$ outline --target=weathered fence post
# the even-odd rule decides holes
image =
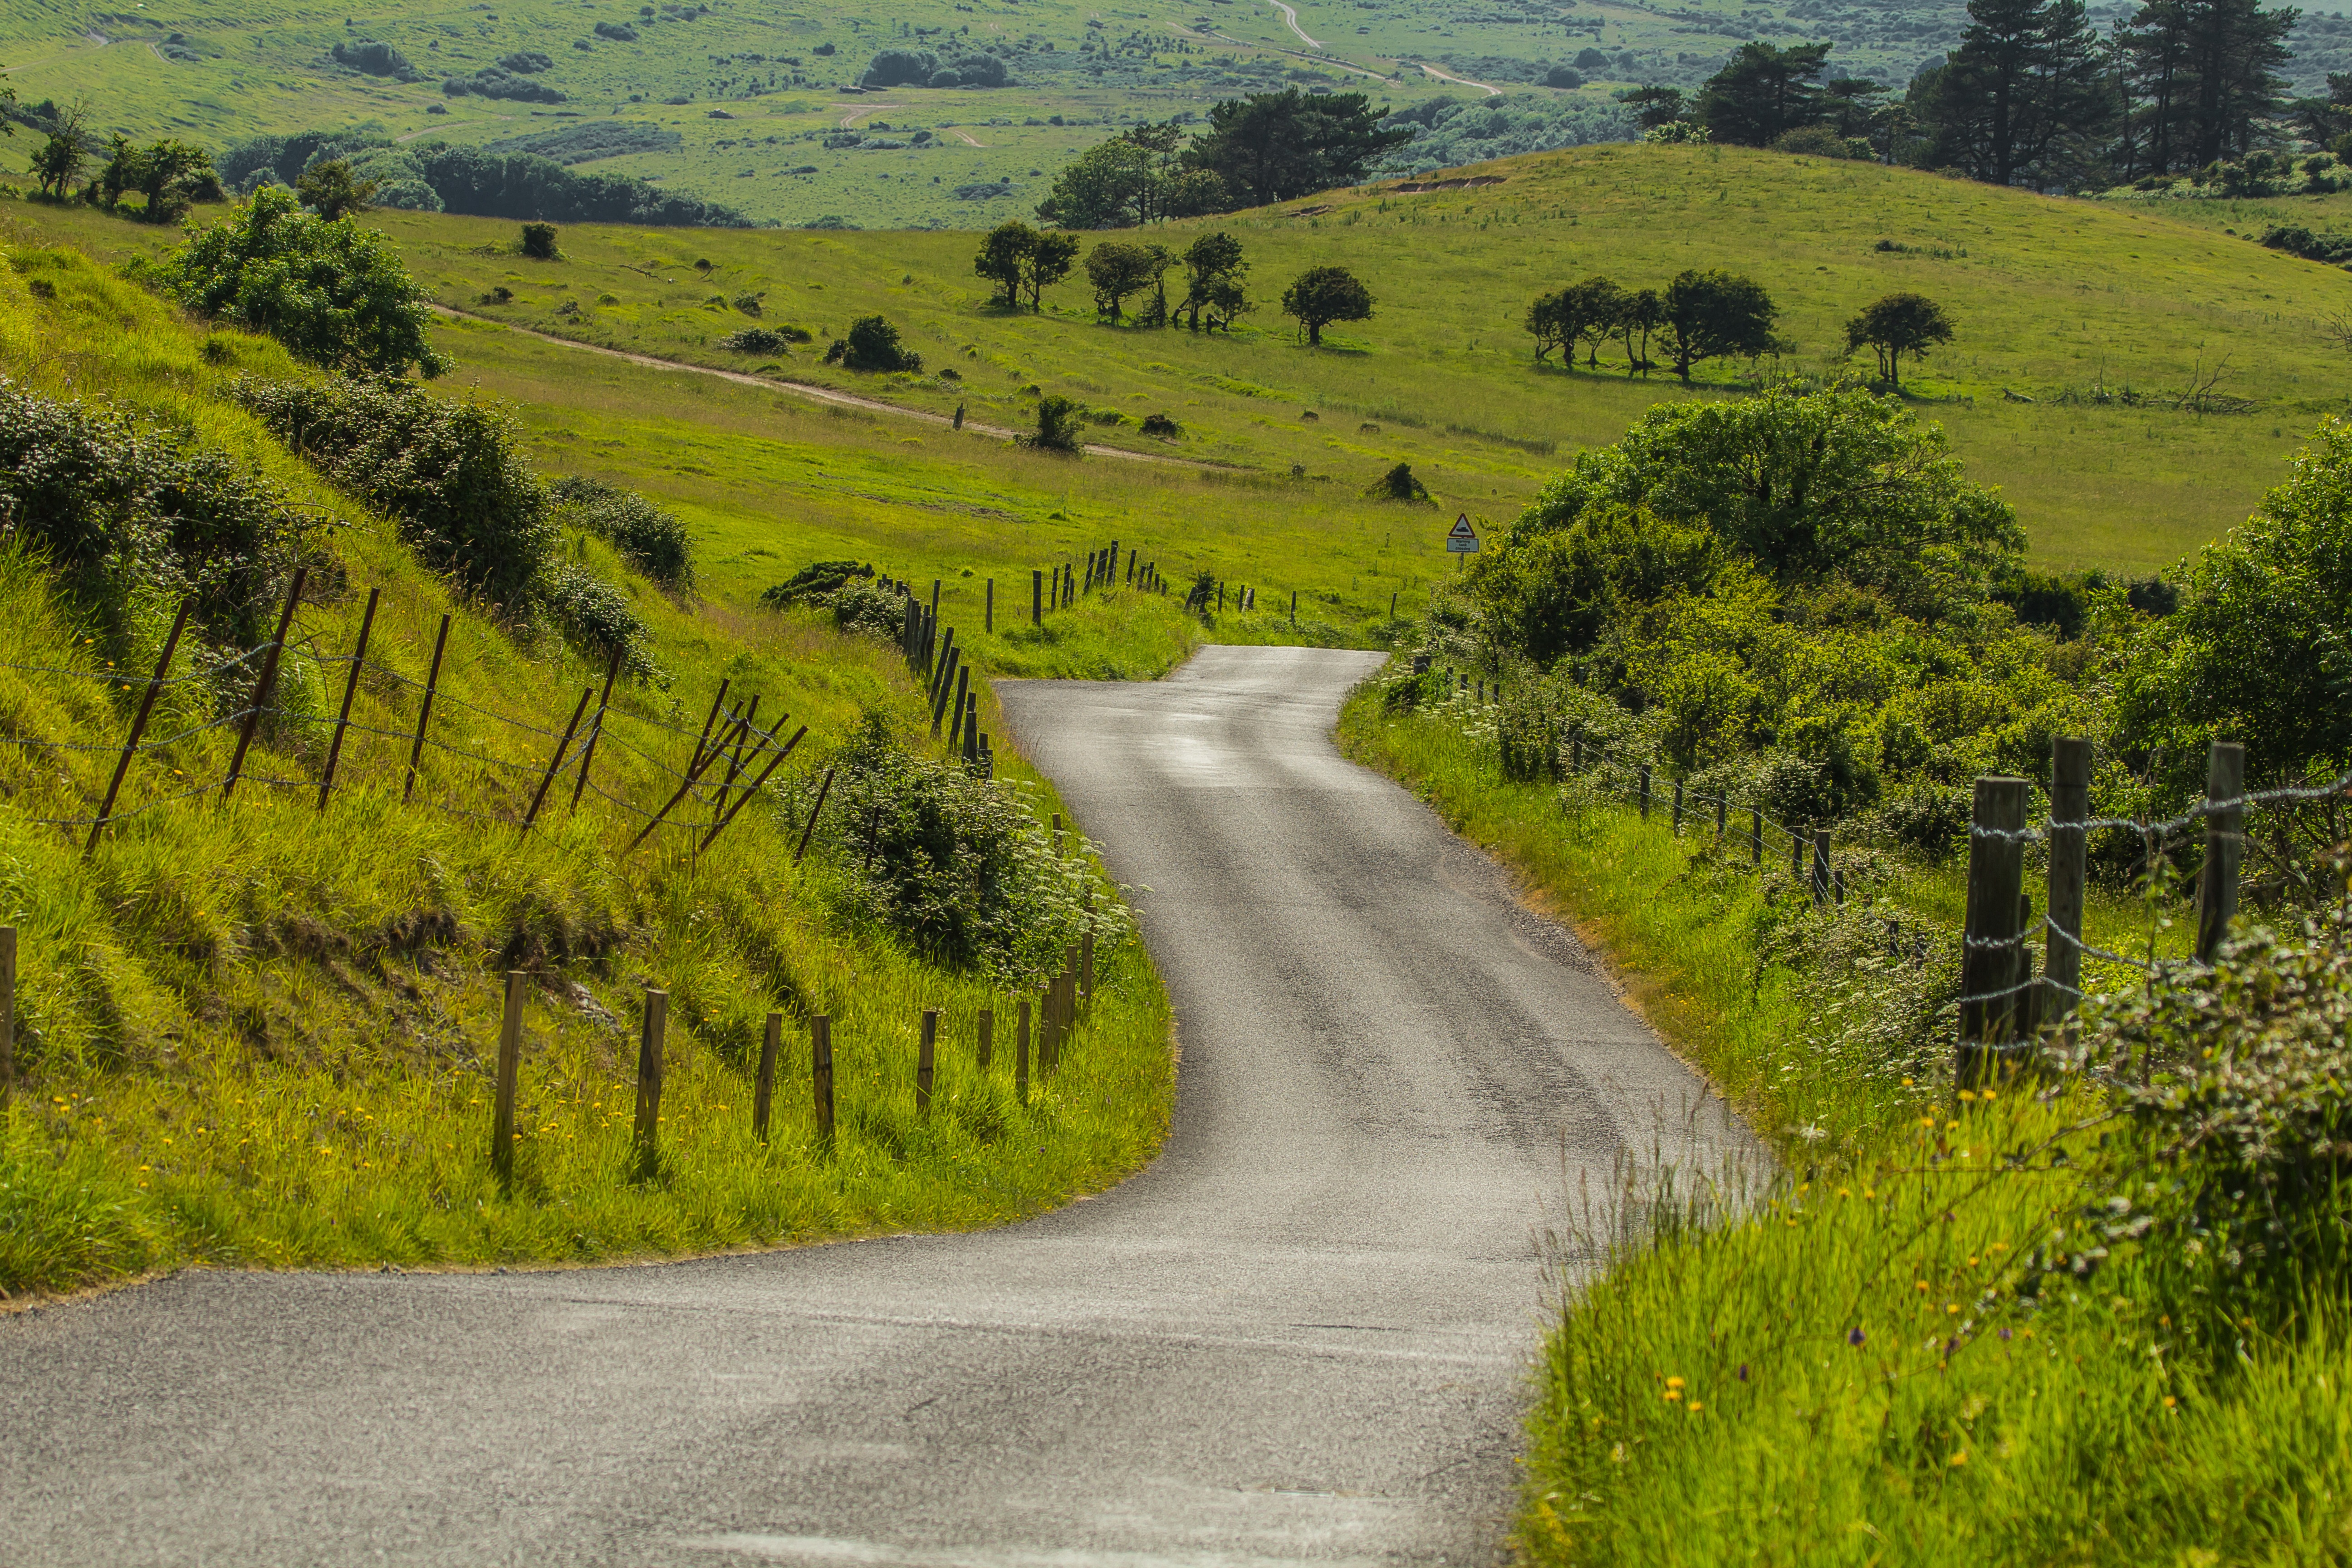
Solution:
[[[1025,1104],[1028,1091],[1030,1071],[1033,1017],[1032,1003],[1024,997],[1017,1004],[1014,1069],[1014,1084],[1017,1101]]]
[[[1807,837],[1802,831],[1792,828],[1790,832],[1790,873],[1792,882],[1801,887],[1805,879],[1804,861],[1807,846]]]
[[[1826,827],[1817,827],[1814,832],[1811,884],[1812,901],[1817,909],[1828,906],[1831,895],[1831,831]]]
[[[115,804],[152,713],[191,611],[192,601],[184,599],[126,738],[125,743],[102,804],[93,822],[84,852],[86,857],[93,852],[100,837],[110,819]]]
[[[362,668],[380,596],[380,588],[371,588],[354,649],[352,660],[322,773],[317,809],[323,811],[327,806],[336,773],[342,746]]]
[[[637,1078],[634,1144],[641,1173],[649,1176],[656,1167],[663,1082],[667,992],[647,986],[644,994]]]
[[[2204,858],[2200,877],[2197,956],[2201,964],[2214,963],[2235,912],[2243,842],[2244,748],[2241,743],[2216,741],[2210,748]]]
[[[1955,1065],[1956,1082],[1969,1089],[1993,1077],[2001,1049],[2019,1037],[2021,954],[2024,946],[2019,910],[2022,896],[2023,831],[2029,787],[2023,779],[1985,775],[1975,782],[1967,885],[1958,1039]]]
[[[13,1092],[17,966],[17,929],[13,926],[0,927],[0,1108],[6,1105]]]
[[[607,671],[583,751],[582,763],[570,807],[575,811],[584,793],[609,707],[609,699],[622,661],[622,651],[617,646],[609,657]]]
[[[527,975],[522,970],[510,970],[507,974],[496,1068],[492,1153],[494,1170],[502,1185],[511,1184],[521,1029]]]
[[[768,1142],[774,1077],[780,1050],[783,1014],[772,1009],[767,1015],[762,1046],[755,1088],[753,1111],[753,1129],[755,1139],[763,1145]]]
[[[1763,865],[1764,847],[1763,816],[1760,808],[1750,807],[1750,828],[1751,849],[1754,872],[1759,875]]]
[[[992,1065],[992,1047],[993,1016],[992,1008],[981,1008],[978,1013],[976,1021],[975,1066],[977,1070],[984,1074]]]
[[[555,776],[562,767],[588,704],[593,695],[593,688],[583,688],[582,695],[534,795],[520,826],[526,834],[531,827]]]
[[[926,1009],[922,1012],[916,1076],[916,1094],[918,1113],[926,1116],[929,1113],[934,1077],[939,1009]]]
[[[1051,818],[1052,839],[1054,853],[1057,859],[1063,858],[1063,833],[1062,819],[1059,814],[1052,814]]]
[[[263,666],[257,680],[252,703],[245,716],[223,790],[223,802],[229,800],[240,777],[245,760],[263,710],[270,698],[285,642],[307,575],[307,568],[297,565],[291,575],[289,592],[275,635],[265,656]]]
[[[947,744],[948,749],[951,753],[959,749],[965,722],[967,697],[970,687],[971,666],[967,663],[958,671],[953,700],[955,715],[950,728]]]
[[[828,768],[819,793],[795,851],[793,863],[796,867],[801,864],[827,796],[835,775],[835,769]]]
[[[1082,939],[1080,962],[1077,984],[1079,993],[1087,1004],[1091,1005],[1095,992],[1095,935],[1090,923]]]
[[[984,580],[984,609],[983,632],[992,634],[993,628],[993,578]]]
[[[829,1146],[834,1137],[835,1124],[834,1066],[829,1015],[817,1015],[811,1019],[811,1052],[814,1107],[820,1139]]]
[[[2049,859],[2046,901],[2047,931],[2040,1011],[2045,1020],[2056,1020],[2074,1009],[2080,996],[2082,964],[2081,945],[2086,878],[2086,836],[2092,752],[2088,739],[2063,737],[2054,740],[2050,800]]]
[[[1640,816],[1645,822],[1649,816],[1652,796],[1652,769],[1648,763],[1639,765],[1638,775],[1638,799]]]
[[[1684,781],[1678,779],[1675,782],[1672,806],[1672,819],[1671,833],[1678,838],[1683,824],[1685,810],[1685,786]]]
[[[451,619],[449,613],[444,613],[441,617],[421,701],[419,715],[404,786],[403,803],[407,805],[412,795],[435,697]]]

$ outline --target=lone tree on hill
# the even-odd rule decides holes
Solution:
[[[1900,389],[1899,364],[1904,353],[1922,361],[1931,346],[1951,342],[1955,328],[1940,304],[1916,293],[1895,293],[1872,303],[1846,324],[1848,355],[1867,345],[1875,351],[1880,377]]]
[[[1691,269],[1675,276],[1663,296],[1661,330],[1678,377],[1688,384],[1692,367],[1705,359],[1726,356],[1755,357],[1780,346],[1771,329],[1779,311],[1763,288],[1751,279],[1714,269]]]
[[[1126,298],[1158,285],[1174,258],[1162,247],[1108,241],[1097,244],[1086,258],[1085,268],[1095,293],[1097,312],[1117,321],[1122,314]],[[1160,321],[1147,323],[1156,325],[1164,323],[1164,304],[1159,313]]]
[[[974,261],[975,273],[994,282],[1001,291],[997,301],[1008,308],[1017,308],[1029,258],[1034,252],[1038,233],[1016,218],[1000,225],[983,237]]]
[[[1325,266],[1312,268],[1298,277],[1284,293],[1281,303],[1283,312],[1298,320],[1307,331],[1309,346],[1319,346],[1321,328],[1331,322],[1368,320],[1372,315],[1374,301],[1367,288],[1343,267]]]

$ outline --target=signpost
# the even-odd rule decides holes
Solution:
[[[1465,513],[1459,515],[1445,539],[1445,550],[1458,557],[1480,551],[1480,542]],[[1457,570],[1462,563],[1457,559]]]

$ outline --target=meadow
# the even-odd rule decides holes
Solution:
[[[0,1296],[63,1289],[188,1264],[463,1266],[608,1258],[1012,1220],[1118,1180],[1155,1150],[1173,1097],[1168,1007],[1148,956],[1107,913],[1096,997],[1055,1073],[1014,1094],[1013,1009],[1035,978],[945,968],[849,910],[856,829],[824,822],[804,865],[794,853],[842,742],[871,712],[921,749],[925,697],[894,647],[835,631],[829,617],[656,587],[586,531],[564,538],[564,555],[619,587],[652,634],[652,673],[618,682],[583,786],[566,771],[533,825],[524,812],[576,699],[604,673],[559,639],[492,619],[418,565],[392,524],[327,486],[225,395],[239,376],[296,374],[274,342],[199,328],[76,253],[11,245],[0,281],[0,370],[16,388],[101,402],[236,458],[311,520],[312,573],[273,702],[233,802],[214,789],[238,732],[210,717],[212,686],[235,669],[170,687],[110,826],[85,853],[84,838],[170,611],[146,603],[121,632],[77,606],[20,546],[0,556],[0,696],[7,733],[0,877],[18,944],[16,1091],[0,1118]],[[714,802],[698,796],[642,847],[633,830],[667,795],[722,679],[809,737],[718,838]],[[529,972],[514,1180],[492,1175],[488,1101],[505,970]],[[671,998],[660,1159],[647,1169],[630,1145],[639,997],[652,985]],[[1039,847],[1060,802],[1019,757],[983,684],[981,718]],[[1084,614],[1125,626],[1123,647],[1184,646],[1172,612],[1125,592]],[[382,591],[330,802],[319,791],[346,669],[372,589]],[[829,1145],[814,1131],[806,1020],[832,1017],[838,1128]],[[786,1016],[772,1138],[751,1138],[751,1076],[769,1011]],[[442,615],[452,620],[428,745],[409,799],[409,742]],[[927,1115],[914,1104],[916,1032],[923,1008],[942,1012],[938,1100]],[[1067,875],[1117,909],[1077,838]],[[980,1009],[1000,1018],[992,1065],[975,1059]],[[186,648],[178,669],[203,671],[215,656]]]
[[[2320,324],[2352,306],[2352,278],[2148,206],[2054,199],[1899,170],[1736,149],[1595,147],[1477,167],[1503,184],[1403,196],[1381,184],[1336,193],[1304,207],[1166,226],[1160,244],[1219,227],[1243,239],[1258,310],[1228,335],[1100,323],[1078,278],[1048,290],[1043,315],[1002,310],[972,272],[970,235],[565,229],[555,263],[520,258],[511,224],[386,211],[373,215],[440,302],[473,317],[653,356],[851,392],[929,413],[1025,428],[1038,390],[1074,395],[1097,415],[1089,439],[1228,469],[1224,486],[1177,467],[1051,463],[1007,452],[1002,440],[918,428],[576,356],[461,323],[449,329],[467,370],[455,384],[516,398],[555,429],[604,422],[611,467],[673,468],[656,457],[708,416],[731,458],[713,473],[828,467],[814,455],[839,450],[1003,516],[969,537],[1018,536],[1012,562],[1033,566],[1097,531],[1146,542],[1172,580],[1194,571],[1345,596],[1359,617],[1447,569],[1437,545],[1453,513],[1504,524],[1580,447],[1607,443],[1660,399],[1734,395],[1748,366],[1711,367],[1687,390],[1664,375],[1536,365],[1519,320],[1533,294],[1593,272],[1655,286],[1688,265],[1734,265],[1757,276],[1782,306],[1780,374],[1843,374],[1845,319],[1884,292],[1923,291],[1947,305],[1959,336],[1906,379],[1906,395],[1969,468],[2016,507],[2038,564],[2144,573],[2168,564],[2242,519],[2310,428],[2342,405],[2346,364]],[[937,523],[864,486],[858,521],[805,480],[774,495],[763,536],[808,526],[876,553],[937,534]],[[1332,329],[1319,352],[1297,343],[1271,301],[1296,271],[1339,256],[1377,299],[1372,320]],[[111,258],[161,248],[174,237],[98,214],[26,203],[5,208],[23,233],[68,239]],[[869,376],[821,363],[821,343],[868,311],[888,315],[927,362],[922,376]],[[752,321],[732,300],[756,298],[762,323],[800,325],[816,341],[787,353],[731,354],[718,341]],[[1429,485],[1433,509],[1368,501],[1362,490],[1401,459]],[[2162,406],[2215,375],[2243,413]],[[1144,437],[1139,421],[1160,412],[1181,426],[1173,443]],[[972,561],[924,556],[951,574]]]

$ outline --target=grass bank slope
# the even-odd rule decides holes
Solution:
[[[623,679],[579,805],[569,769],[528,832],[520,820],[580,692],[602,677],[553,639],[522,638],[457,602],[406,552],[391,523],[330,489],[223,394],[236,376],[295,371],[273,342],[192,329],[146,294],[73,252],[10,247],[0,277],[0,375],[43,395],[100,402],[247,466],[311,519],[313,567],[277,699],[233,802],[189,787],[220,776],[236,731],[205,722],[243,689],[236,669],[171,689],[124,790],[125,818],[84,856],[82,827],[106,787],[119,743],[170,618],[164,604],[113,633],[66,600],[36,559],[0,554],[0,729],[19,741],[0,756],[0,900],[20,934],[16,1085],[0,1123],[0,1296],[73,1287],[177,1264],[424,1266],[622,1257],[1010,1220],[1118,1179],[1156,1147],[1173,1090],[1166,1004],[1146,955],[1130,942],[1106,947],[1101,994],[1058,1074],[1015,1100],[1008,1028],[987,1071],[973,1055],[977,1011],[1011,1012],[1010,984],[933,966],[876,927],[842,912],[856,834],[828,824],[799,868],[793,853],[826,766],[864,710],[877,710],[919,745],[922,694],[891,650],[816,621],[659,591],[586,533],[567,538],[567,555],[618,588],[652,631],[659,680]],[[669,832],[631,853],[632,829],[664,799],[721,679],[811,737],[707,852]],[[512,1186],[491,1175],[488,1110],[503,971],[530,973]],[[643,1170],[630,1152],[638,994],[652,984],[671,995],[660,1163]],[[316,788],[369,587],[383,591],[330,805]],[[787,1015],[772,1140],[751,1137],[751,1073],[768,1010]],[[834,1017],[837,1137],[815,1136],[805,1018]],[[443,614],[453,616],[429,746],[410,802],[403,798],[418,698]],[[919,1116],[912,1084],[919,1010],[942,1010],[938,1102]],[[1001,770],[1037,817],[1059,808],[1049,785],[1000,746]]]
[[[1943,423],[1973,477],[2002,488],[2045,563],[2144,569],[2173,561],[2243,517],[2299,437],[2342,400],[2345,368],[2315,324],[2352,306],[2352,275],[2258,248],[2155,207],[2062,200],[1894,169],[1738,149],[1602,146],[1477,166],[1501,184],[1405,195],[1378,185],[1334,193],[1292,208],[1171,226],[1153,237],[1176,247],[1207,226],[1234,231],[1247,247],[1260,311],[1229,337],[1098,323],[1080,277],[1050,290],[1042,316],[992,306],[967,234],[566,229],[562,261],[535,264],[513,254],[511,225],[425,215],[374,214],[444,304],[494,320],[640,353],[851,390],[931,412],[1024,427],[1039,387],[1122,419],[1095,427],[1095,440],[1232,467],[1293,487],[1201,504],[1195,480],[1162,469],[1118,479],[1139,512],[1170,490],[1202,553],[1241,548],[1271,511],[1324,513],[1348,558],[1412,521],[1410,510],[1363,500],[1362,489],[1396,460],[1411,461],[1447,516],[1506,520],[1580,447],[1610,441],[1657,400],[1734,395],[1730,385],[1623,374],[1536,366],[1519,321],[1535,294],[1596,271],[1629,286],[1660,284],[1685,267],[1727,267],[1754,274],[1781,304],[1790,369],[1826,374],[1842,368],[1846,318],[1888,291],[1928,293],[1952,312],[1959,336],[1906,384],[1922,413]],[[1365,279],[1379,302],[1373,320],[1331,331],[1321,351],[1297,342],[1272,302],[1306,266],[1338,262]],[[867,377],[816,363],[826,338],[874,311],[892,318],[928,361],[922,376]],[[537,349],[469,343],[472,363],[553,409],[581,401]],[[22,222],[113,251],[169,239],[89,215],[17,207]],[[817,341],[790,353],[731,354],[718,342],[750,321],[730,301],[759,295],[764,323],[803,326]],[[2145,402],[2182,393],[2215,371],[2246,412],[2200,415]],[[980,438],[908,432],[923,462],[985,471]],[[1410,531],[1423,574],[1441,569],[1435,513]],[[1143,437],[1140,419],[1165,412],[1185,431],[1172,445]],[[1299,570],[1330,586],[1338,565],[1299,556]],[[676,396],[637,392],[627,398],[643,408]],[[2128,385],[2137,405],[2096,400]]]

